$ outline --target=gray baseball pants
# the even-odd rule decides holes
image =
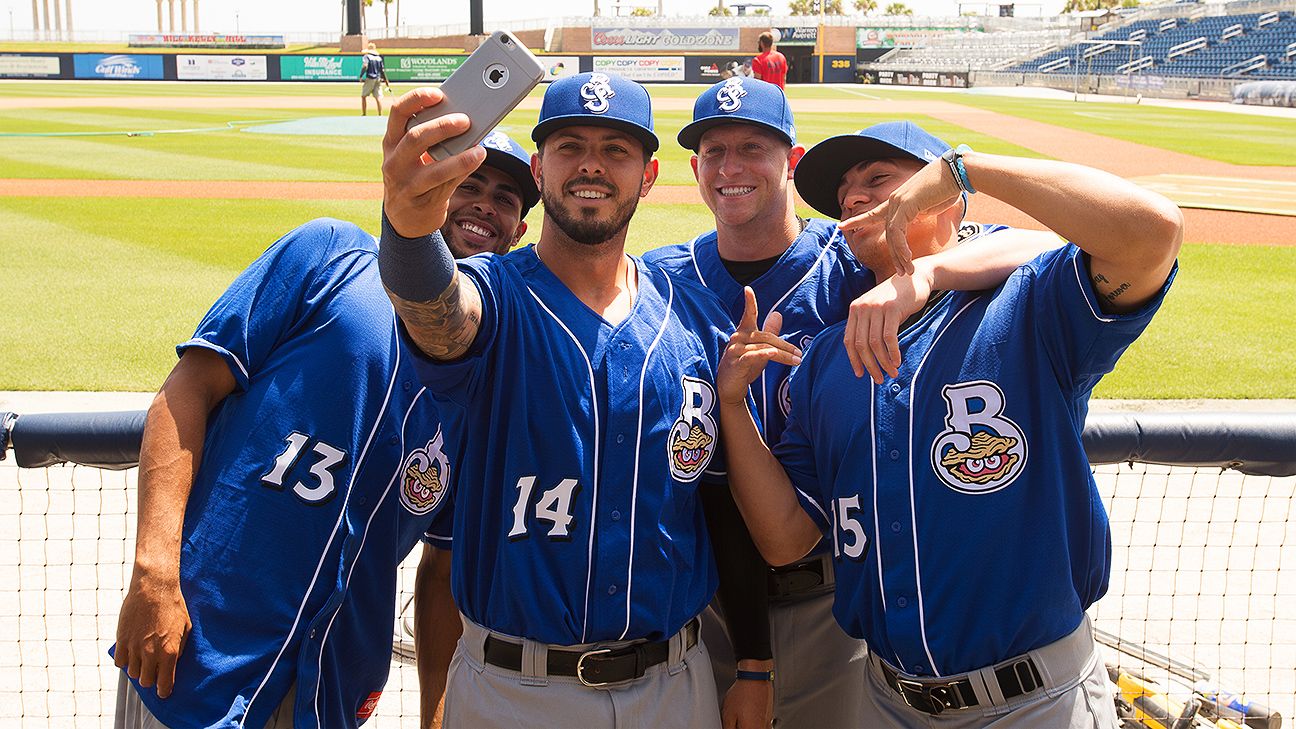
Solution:
[[[700,637],[696,645],[686,650],[683,630],[670,639],[668,660],[649,668],[641,678],[601,687],[586,687],[576,677],[550,676],[546,673],[548,645],[492,633],[483,627],[464,618],[464,630],[450,665],[444,711],[445,729],[477,729],[481,727],[509,727],[543,729],[555,727],[581,727],[585,729],[707,729],[720,727],[719,709],[704,642]],[[523,644],[523,671],[513,671],[485,663],[484,648],[486,638],[493,635],[497,639]],[[567,651],[622,647],[632,641],[623,641],[584,646],[552,646]]]
[[[937,729],[1040,729],[1115,729],[1120,726],[1116,715],[1110,682],[1093,637],[1088,617],[1067,637],[1027,653],[1043,678],[1043,687],[1009,701],[1004,700],[992,666],[941,680],[968,679],[978,699],[977,707],[945,712],[935,716],[911,708],[897,691],[886,684],[878,657],[874,656],[867,661],[869,668],[865,689],[867,719],[861,726]]]

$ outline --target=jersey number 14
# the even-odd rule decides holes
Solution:
[[[534,519],[548,521],[551,525],[547,533],[550,538],[565,539],[570,537],[570,528],[574,518],[572,514],[573,496],[580,491],[578,481],[573,478],[562,479],[559,484],[541,494],[534,506]],[[508,535],[510,541],[528,537],[527,514],[536,481],[536,476],[523,476],[517,483],[518,497],[512,509],[513,520],[512,527]]]

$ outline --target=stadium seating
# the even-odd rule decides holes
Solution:
[[[1288,47],[1296,43],[1296,13],[1285,11],[1203,17],[1195,19],[1144,19],[1103,33],[1084,43],[1073,44],[1010,67],[1008,71],[1032,73],[1112,75],[1135,71],[1149,75],[1202,78],[1222,77],[1296,79],[1296,54],[1288,57]],[[1140,45],[1102,45],[1101,41],[1126,41],[1137,40]],[[1144,58],[1151,60],[1130,65]]]

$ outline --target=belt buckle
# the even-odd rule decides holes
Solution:
[[[592,656],[603,654],[609,654],[614,651],[609,648],[605,648],[583,652],[577,662],[575,674],[581,684],[587,687],[601,687],[607,685],[612,682],[592,682],[587,680],[583,674],[586,659]]]
[[[899,693],[907,705],[917,710],[934,716],[941,714],[946,707],[932,697],[928,686],[922,682],[896,676],[897,684],[900,689]],[[918,699],[911,698],[912,693],[917,695]]]

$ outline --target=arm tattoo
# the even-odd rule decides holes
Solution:
[[[439,360],[449,360],[460,356],[466,352],[474,340],[481,324],[481,301],[475,287],[457,271],[452,282],[439,296],[429,301],[419,302],[409,301],[392,296],[396,311],[404,323],[411,338],[427,356]]]
[[[1115,300],[1127,291],[1130,287],[1130,283],[1124,282],[1102,296],[1110,303],[1115,303]]]

